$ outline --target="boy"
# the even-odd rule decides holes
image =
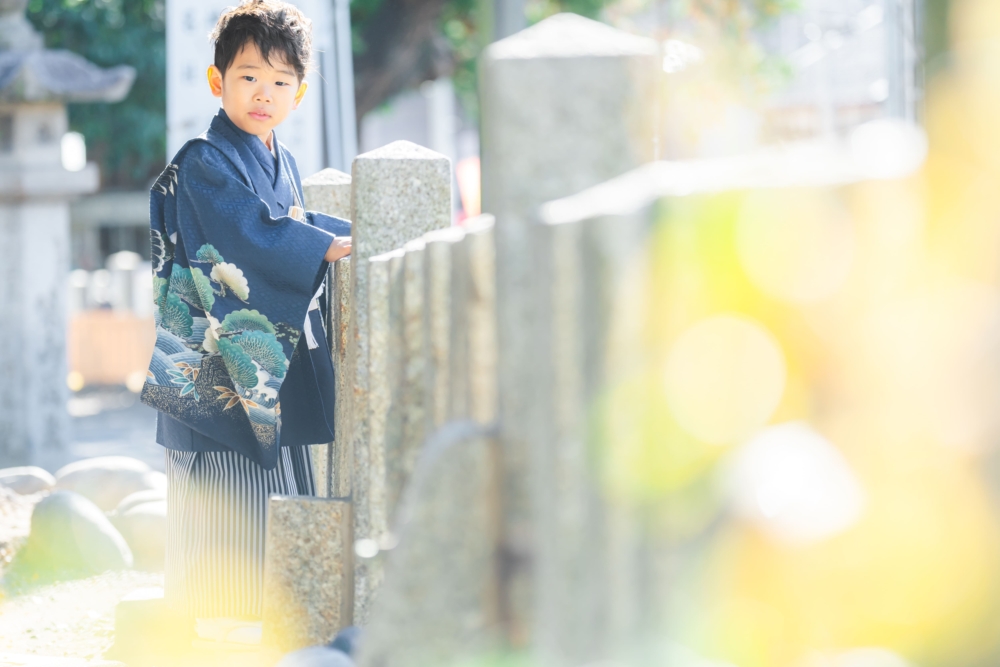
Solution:
[[[350,253],[350,224],[344,220],[302,209],[301,183],[294,158],[276,138],[274,130],[301,101],[308,85],[304,80],[311,52],[310,23],[296,8],[279,0],[251,0],[223,12],[213,32],[215,55],[207,74],[212,94],[221,98],[221,108],[206,132],[184,145],[151,188],[150,215],[157,339],[141,401],[158,409],[157,441],[167,449],[168,525],[165,594],[167,604],[189,617],[259,617],[261,613],[265,514],[269,494],[315,495],[307,444],[332,441],[333,370],[317,299],[330,263]]]

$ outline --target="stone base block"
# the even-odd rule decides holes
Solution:
[[[327,643],[335,638],[339,630],[352,624],[353,592],[353,577],[352,538],[353,520],[350,502],[312,497],[274,496],[270,499],[266,541],[263,623],[264,643],[289,651],[308,646]]]

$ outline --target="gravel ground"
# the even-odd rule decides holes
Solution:
[[[162,574],[128,571],[107,573],[86,579],[57,583],[36,588],[19,595],[0,599],[0,651],[38,655],[71,657],[89,659],[99,658],[114,641],[114,608],[122,597],[138,588],[162,586]]]

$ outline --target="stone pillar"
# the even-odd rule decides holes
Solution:
[[[346,501],[297,496],[273,496],[269,502],[265,550],[264,602],[263,617],[264,642],[286,651],[330,642],[342,628],[350,624],[353,604],[352,569],[352,516],[350,503]]]
[[[332,288],[330,296],[332,340],[336,394],[334,440],[329,449],[329,497],[346,498],[351,496],[353,469],[353,456],[351,444],[352,394],[353,384],[348,365],[348,354],[352,305],[351,296],[351,279],[352,261],[349,256],[335,262],[332,272]]]
[[[494,218],[490,215],[482,215],[467,222],[462,240],[452,245],[451,278],[450,404],[449,409],[451,419],[472,419],[484,425],[490,424],[496,419],[496,325],[495,294],[496,270],[493,237]]]
[[[497,331],[496,288],[497,272],[494,233],[495,224],[492,215],[483,215],[467,224],[467,233],[464,240],[468,291],[465,305],[468,334],[468,371],[469,418],[484,425],[492,424],[497,419]]]
[[[483,427],[467,422],[449,422],[428,440],[400,505],[400,545],[388,553],[385,582],[358,658],[359,666],[423,667],[429,665],[474,664],[497,648],[500,631],[497,611],[497,562],[495,558],[498,519],[494,453],[495,443]]]
[[[333,216],[345,219],[350,219],[351,176],[344,172],[331,168],[326,168],[302,180],[305,209],[317,211]]]
[[[425,286],[425,244],[422,238],[408,243],[404,247],[403,265],[402,342],[402,390],[401,394],[402,416],[402,435],[398,452],[389,463],[389,497],[390,521],[394,521],[399,500],[416,464],[420,449],[427,435],[427,385],[426,378],[427,358]]]
[[[640,201],[637,213],[539,225],[531,232],[539,259],[537,266],[539,284],[545,286],[533,295],[537,312],[549,314],[535,319],[530,334],[547,362],[534,377],[540,402],[525,429],[534,454],[538,535],[535,562],[537,578],[534,641],[545,664],[568,665],[595,658],[610,659],[637,642],[637,549],[633,511],[610,498],[594,465],[600,433],[593,432],[593,410],[618,379],[632,377],[643,369],[635,360],[642,347],[641,313],[646,275],[643,252],[650,214]],[[625,188],[617,193],[618,201],[628,201],[632,193]]]
[[[305,209],[318,212],[349,220],[350,211],[351,175],[329,168],[316,173],[302,181]],[[345,308],[349,302],[349,259],[345,258],[332,266],[327,282],[327,304],[331,312],[331,330],[329,335],[335,370],[335,377],[339,380],[343,375],[344,348],[343,343],[346,338],[346,331],[337,325],[346,323],[348,313]],[[323,497],[347,497],[350,493],[349,486],[343,490],[344,470],[350,468],[350,460],[341,460],[348,448],[338,447],[336,442],[312,445],[311,449],[318,496]],[[335,488],[331,483],[335,475],[338,482]],[[335,432],[340,420],[335,418]],[[339,383],[337,395],[341,395]]]
[[[499,405],[504,473],[504,558],[508,561],[505,605],[510,640],[516,647],[529,641],[530,616],[533,602],[531,563],[534,524],[529,479],[531,449],[527,429],[530,413],[539,403],[533,365],[539,362],[526,331],[535,316],[530,296],[538,287],[529,228],[539,204],[569,195],[623,173],[653,158],[656,98],[660,73],[657,43],[575,15],[558,14],[487,48],[481,62],[483,209],[496,217],[496,251],[503,264],[497,275]]]
[[[369,367],[370,379],[368,408],[369,442],[366,454],[369,471],[366,490],[359,487],[354,499],[366,515],[358,519],[359,524],[364,523],[363,530],[381,545],[389,530],[386,479],[386,433],[388,413],[394,397],[393,390],[398,384],[398,367],[390,361],[398,358],[398,353],[390,347],[390,285],[399,280],[399,262],[392,262],[393,257],[402,256],[402,250],[369,258],[369,302],[368,307]]]
[[[64,163],[62,144],[68,129],[66,102],[119,102],[129,91],[136,71],[127,65],[105,70],[68,51],[43,49],[43,40],[24,16],[26,0],[11,0],[0,6],[0,50],[7,58],[0,88],[0,252],[0,338],[3,342],[0,357],[0,466],[36,463],[59,466],[69,437],[65,299],[69,269],[69,200],[99,188],[97,165]]]
[[[453,327],[453,289],[454,285],[452,260],[455,250],[464,237],[464,227],[453,227],[424,235],[425,251],[425,275],[426,351],[427,432],[431,433],[449,419],[451,388],[450,361],[453,350],[452,343]]]
[[[351,318],[347,349],[347,375],[351,384],[349,416],[344,442],[356,453],[370,446],[368,394],[370,385],[368,307],[369,299],[367,262],[370,258],[396,249],[428,232],[451,225],[451,172],[448,158],[406,141],[399,141],[357,157],[353,163],[352,192]],[[377,588],[377,580],[366,578],[364,568],[359,564],[355,588],[355,622],[362,625],[368,622],[370,606]],[[369,461],[354,455],[353,460],[352,491],[360,484],[367,484],[370,476]],[[358,523],[355,533],[355,539],[377,541],[379,536],[363,533]],[[358,506],[355,511],[360,515],[367,510]]]

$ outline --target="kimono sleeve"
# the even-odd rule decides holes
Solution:
[[[157,287],[156,315],[157,340],[141,400],[198,432],[252,459],[268,470],[276,466],[280,444],[281,414],[279,392],[284,382],[313,297],[329,266],[324,257],[334,237],[322,228],[284,216],[272,217],[270,208],[225,154],[208,142],[194,142],[168,174],[173,185],[150,209],[158,214],[162,204],[164,227],[172,231],[172,262],[164,262],[155,279]]]
[[[261,299],[266,302],[291,299],[307,305],[328,267],[324,258],[334,233],[288,216],[272,217],[270,208],[250,187],[225,155],[207,143],[193,145],[178,168],[177,218],[181,236],[187,239],[198,239],[213,246],[229,263],[236,263],[245,275],[253,275],[261,291]],[[302,322],[306,311],[304,306],[293,321]],[[201,247],[188,247],[188,255],[195,255]],[[189,256],[189,260],[197,261],[197,256]]]
[[[351,236],[351,223],[347,220],[325,214],[319,212],[307,211],[306,216],[307,220],[313,225],[327,232],[336,236]]]

